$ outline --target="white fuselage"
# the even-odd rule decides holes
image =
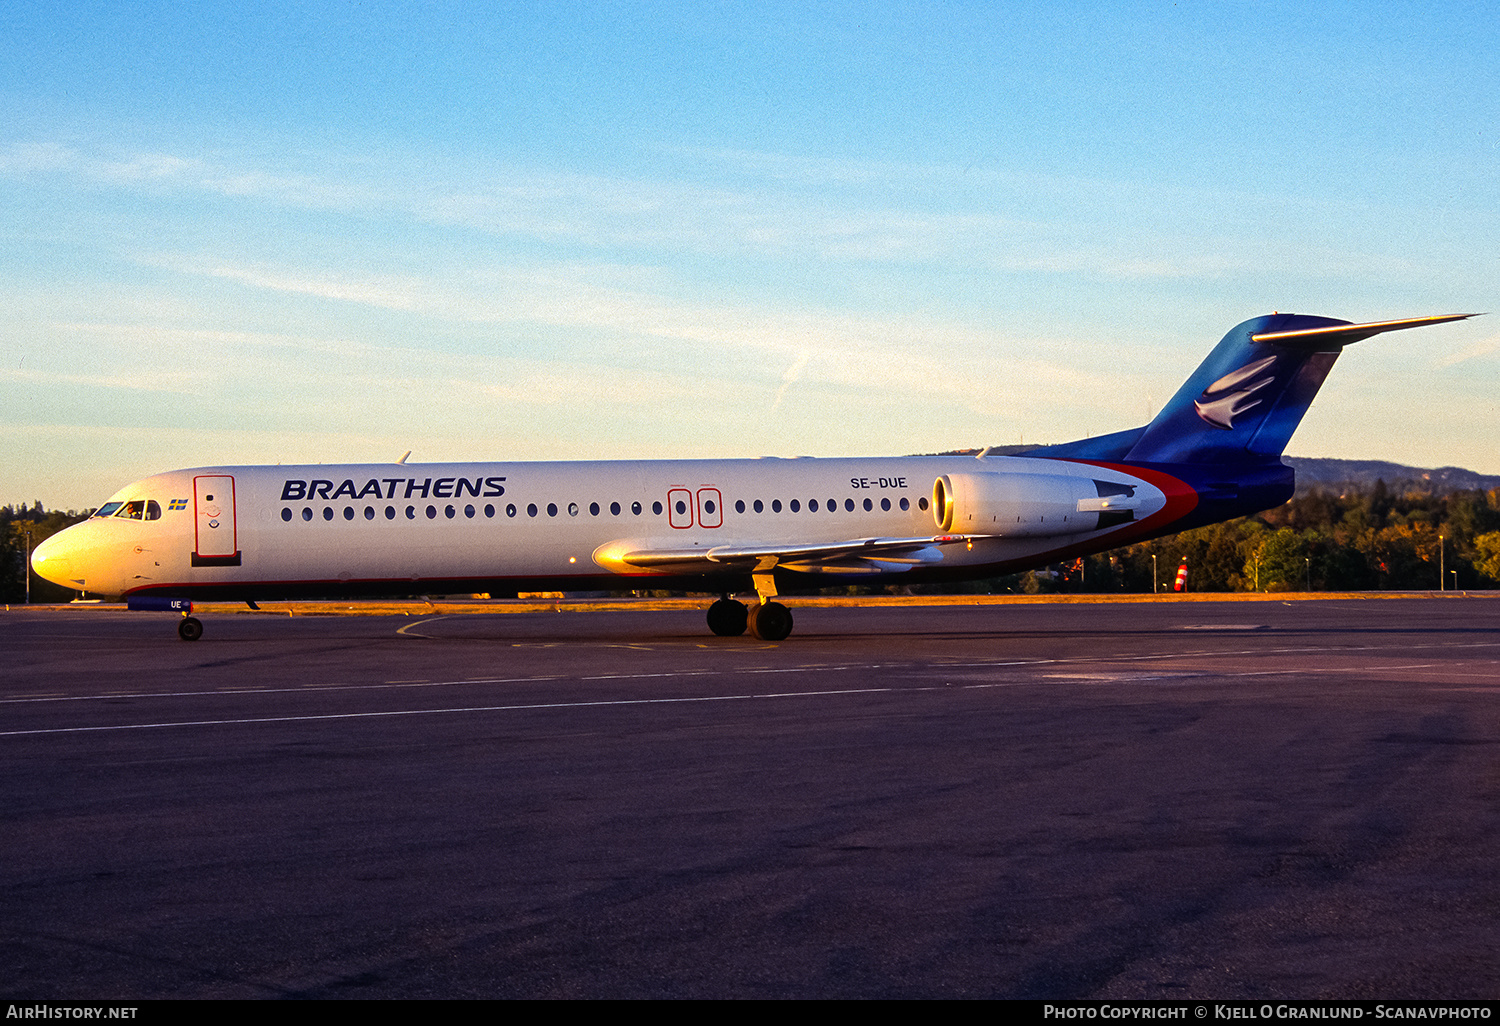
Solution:
[[[34,567],[49,580],[108,597],[143,592],[229,598],[326,593],[396,594],[560,588],[636,589],[703,582],[699,590],[718,590],[735,573],[748,580],[749,565],[715,565],[710,550],[755,548],[793,553],[760,565],[778,572],[963,578],[1048,562],[1051,556],[1108,548],[1138,536],[1168,501],[1160,487],[1129,469],[1062,459],[908,457],[900,458],[206,467],[154,475],[120,489],[101,510],[123,504],[51,538],[38,551]],[[934,482],[944,476],[976,473],[1074,479],[1082,494],[1094,495],[1099,480],[1128,485],[1135,497],[1132,523],[1088,531],[1076,526],[1009,531],[1004,523],[955,522],[944,534],[932,507]],[[895,562],[828,557],[820,566],[818,548],[863,539],[919,539],[924,535],[942,543]],[[628,558],[657,550],[677,553],[670,568]]]

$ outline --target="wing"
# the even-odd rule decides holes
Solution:
[[[941,562],[944,547],[969,544],[980,535],[946,535],[897,538],[862,538],[830,543],[763,545],[729,545],[670,548],[637,547],[635,542],[618,542],[603,546],[593,554],[596,562],[621,574],[637,570],[682,574],[728,572],[766,573],[777,567],[804,573],[828,573],[846,575],[899,573],[918,566]]]

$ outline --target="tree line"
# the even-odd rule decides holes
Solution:
[[[27,593],[27,554],[45,539],[67,527],[88,518],[94,510],[74,511],[46,510],[38,500],[29,507],[25,504],[0,506],[0,602],[17,603],[24,601]],[[77,597],[77,593],[48,582],[30,573],[30,598],[33,603],[64,602]]]
[[[1254,515],[1112,550],[1044,570],[986,583],[1003,591],[1144,592],[1172,590],[1179,566],[1186,562],[1188,591],[1243,592],[1486,589],[1500,586],[1500,489],[1439,494],[1428,491],[1392,492],[1381,479],[1372,486],[1338,491],[1313,487],[1279,507]]]

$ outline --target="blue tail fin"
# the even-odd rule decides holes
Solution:
[[[1277,461],[1341,351],[1341,345],[1287,345],[1255,340],[1256,336],[1311,329],[1348,326],[1349,322],[1320,317],[1277,314],[1247,320],[1230,331],[1160,412],[1126,455],[1128,461],[1172,463],[1232,463]]]
[[[1147,427],[1102,438],[1050,447],[1029,454],[1123,459],[1130,462],[1239,464],[1276,463],[1344,346],[1382,332],[1461,319],[1472,315],[1452,315],[1360,324],[1328,318],[1293,314],[1273,314],[1246,321],[1230,331]],[[1098,451],[1107,441],[1110,454]]]

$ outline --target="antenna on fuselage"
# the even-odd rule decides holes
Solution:
[[[397,465],[404,465],[412,453],[411,450],[407,450],[405,454],[396,461]]]

